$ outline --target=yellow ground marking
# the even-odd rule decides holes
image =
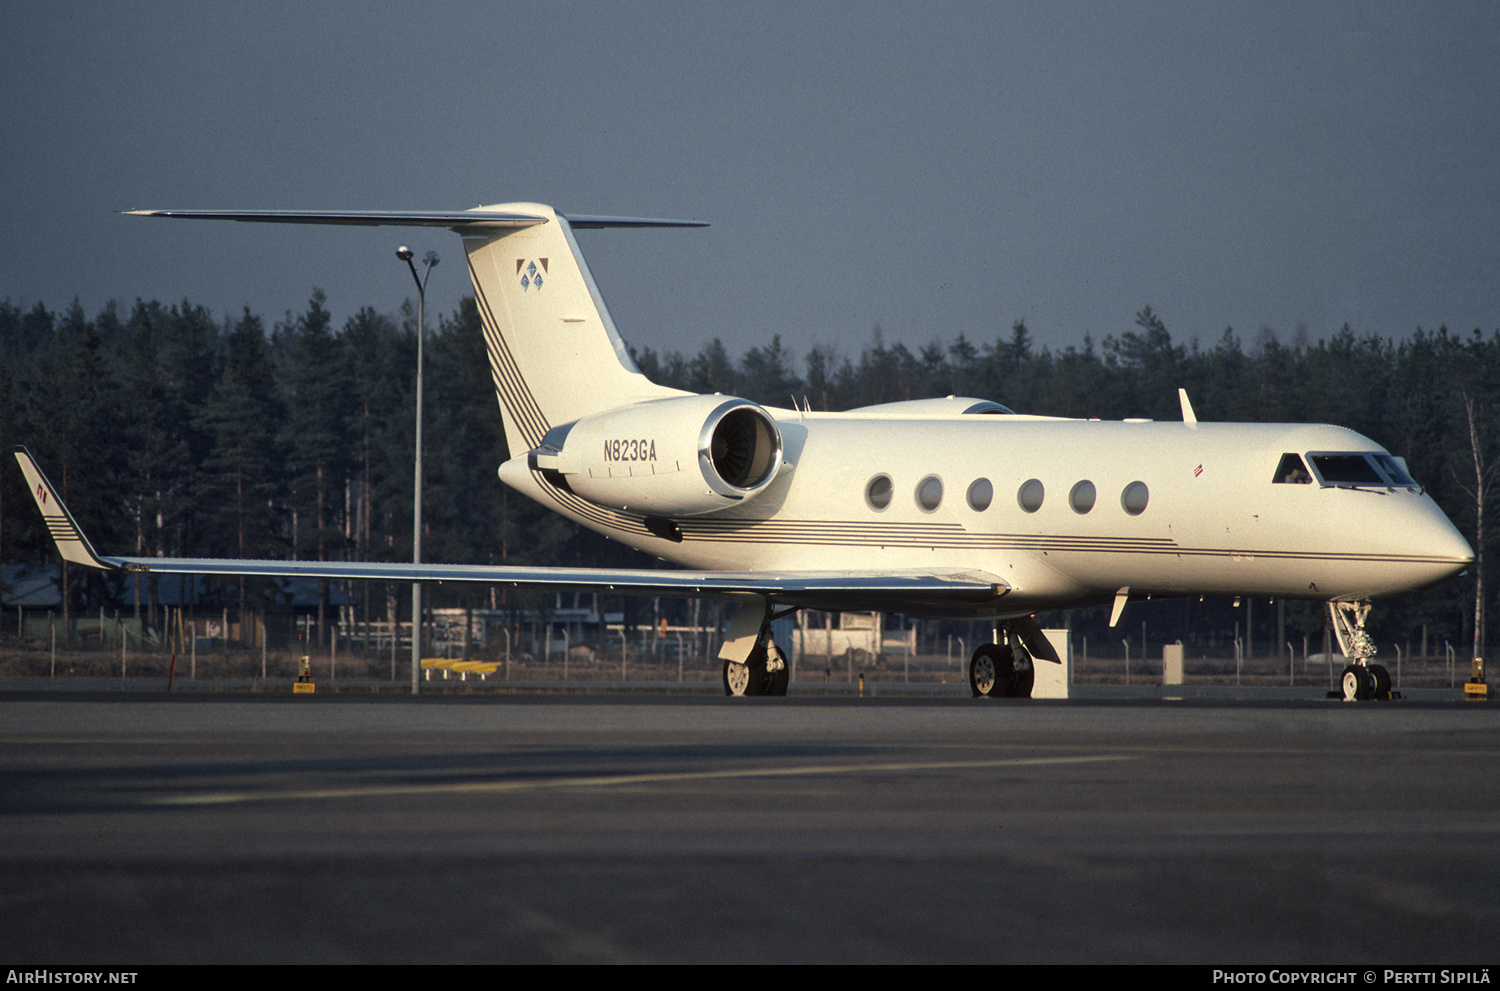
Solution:
[[[1137,759],[1129,754],[1000,759],[996,760],[823,765],[771,768],[746,768],[711,771],[642,773],[607,776],[563,777],[540,780],[357,786],[334,788],[257,792],[227,792],[165,796],[146,800],[147,805],[186,806],[213,805],[263,801],[309,800],[408,795],[510,793],[555,788],[602,788],[702,780],[722,780],[764,777],[788,777],[879,772],[898,772],[1040,766],[1108,762]]]

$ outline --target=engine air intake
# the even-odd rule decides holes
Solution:
[[[712,434],[710,454],[714,470],[725,483],[738,489],[753,489],[766,479],[775,463],[775,456],[780,447],[775,428],[766,415],[753,407],[743,406],[732,410],[720,419]]]

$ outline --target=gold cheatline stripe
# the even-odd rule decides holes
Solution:
[[[881,532],[869,533],[869,527],[858,523],[818,523],[810,521],[723,521],[719,525],[739,523],[743,528],[737,533],[708,532],[690,520],[675,520],[686,540],[709,543],[773,544],[872,547],[927,547],[957,550],[1013,550],[1070,553],[1168,555],[1204,557],[1235,557],[1289,560],[1383,563],[1450,563],[1450,559],[1438,556],[1196,548],[1182,547],[1165,538],[1100,538],[1057,536],[1027,536],[955,532],[959,525],[930,525],[933,529],[908,533]],[[644,534],[650,532],[635,519],[598,507],[571,493],[565,493],[538,477],[538,484],[560,506],[621,533]],[[900,524],[881,524],[893,528]]]
[[[472,259],[466,255],[466,261],[476,293],[476,301],[481,315],[492,372],[502,399],[528,444],[535,448],[547,429],[547,420],[528,388],[494,316],[492,308],[476,274]]]
[[[492,376],[501,402],[522,434],[521,440],[533,448],[539,443],[548,426],[521,378],[513,358],[493,322],[493,317],[485,308],[482,318]]]
[[[485,333],[491,366],[492,378],[502,410],[520,433],[516,439],[523,446],[534,446],[546,430],[533,419],[534,415],[528,408],[506,368],[504,355],[498,352],[497,346],[491,338],[491,331],[486,323]]]
[[[763,522],[732,533],[708,531],[689,520],[674,520],[686,541],[710,543],[773,544],[867,547],[926,547],[956,550],[1018,550],[1030,552],[1165,555],[1204,557],[1239,557],[1255,559],[1382,563],[1454,563],[1453,559],[1439,556],[1193,548],[1179,546],[1164,538],[1095,538],[1060,536],[1021,537],[1010,535],[943,532],[910,533],[868,532],[868,527],[857,523]],[[649,533],[639,519],[603,509],[575,495],[558,489],[537,475],[537,484],[562,508],[617,532],[641,535]]]
[[[558,505],[571,511],[581,517],[594,520],[604,526],[622,533],[644,535],[649,533],[642,521],[643,517],[629,517],[612,510],[603,509],[573,493],[562,491],[534,472],[538,484]]]

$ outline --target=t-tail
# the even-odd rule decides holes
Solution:
[[[574,237],[575,228],[707,226],[701,222],[589,216],[566,216],[540,203],[508,203],[455,212],[343,211],[128,211],[133,215],[284,223],[444,227],[459,233],[463,239],[509,448],[514,454],[537,448],[548,429],[593,414],[640,402],[685,394],[650,382],[637,368],[617,330]]]
[[[548,222],[508,230],[465,233],[464,243],[510,450],[515,454],[537,448],[549,427],[639,402],[684,394],[650,382],[636,366],[618,332],[575,239],[569,219],[537,204],[512,204],[505,208],[545,215]]]

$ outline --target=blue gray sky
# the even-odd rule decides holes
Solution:
[[[581,232],[580,241],[625,338],[638,346],[693,352],[716,336],[736,355],[777,335],[799,354],[819,344],[856,356],[879,324],[887,342],[989,341],[1024,317],[1038,344],[1057,349],[1131,329],[1136,311],[1150,303],[1178,339],[1213,344],[1229,325],[1249,344],[1267,327],[1289,341],[1300,324],[1314,340],[1349,322],[1357,332],[1405,336],[1418,326],[1500,330],[1500,6],[1492,3],[1081,3],[53,3],[8,5],[0,134],[5,163],[0,296],[25,306],[192,299],[224,317],[247,307],[273,322],[322,287],[339,322],[365,304],[393,313],[413,289],[393,250],[400,242],[444,257],[429,286],[429,310],[451,311],[468,288],[456,237],[442,232],[301,228],[118,217],[127,208],[445,209],[519,200],[547,202],[566,212],[704,219],[707,230]]]

